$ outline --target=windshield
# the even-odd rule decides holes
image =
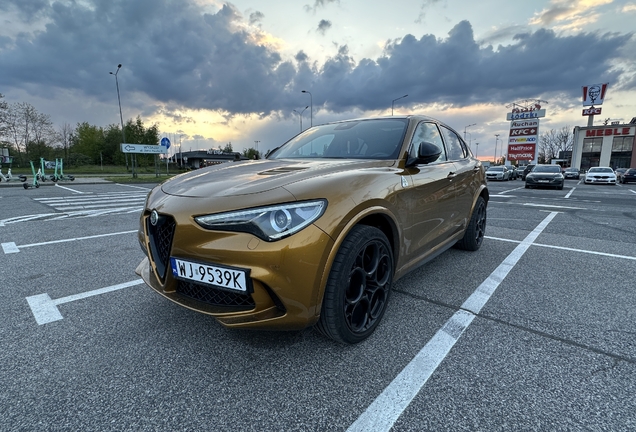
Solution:
[[[487,170],[489,171],[503,171],[503,167],[492,167]]]
[[[575,172],[579,170],[575,168],[574,168],[568,168],[564,171],[569,172]]]
[[[313,127],[298,135],[268,156],[268,159],[297,158],[341,158],[364,159],[397,159],[404,137],[408,123],[408,119],[375,119],[371,120],[358,120],[329,124]]]
[[[592,168],[590,168],[588,172],[605,172],[610,173],[614,171],[610,168],[594,167]]]
[[[537,166],[533,169],[532,173],[561,173],[561,169],[559,165],[555,165],[553,166]]]

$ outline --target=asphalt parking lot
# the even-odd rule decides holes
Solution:
[[[0,187],[0,271],[3,295],[0,310],[0,430],[271,431],[361,431],[636,430],[636,185],[590,186],[568,179],[563,190],[524,189],[523,181],[490,182],[487,237],[478,253],[452,249],[397,282],[384,320],[371,338],[355,346],[337,345],[310,328],[299,332],[262,332],[227,330],[208,317],[172,304],[141,283],[134,270],[143,257],[135,236],[139,214],[150,185],[122,185],[111,183],[68,183],[25,190],[20,187]]]

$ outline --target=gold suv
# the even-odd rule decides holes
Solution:
[[[155,187],[149,194],[140,221],[138,239],[147,256],[135,270],[153,290],[180,305],[212,316],[227,327],[263,329],[299,329],[313,325],[327,337],[343,343],[357,343],[368,337],[381,321],[389,300],[392,284],[411,270],[453,246],[474,251],[482,245],[486,226],[486,208],[489,197],[483,167],[454,129],[423,115],[349,120],[312,127],[270,152],[264,160],[229,162],[183,174]]]

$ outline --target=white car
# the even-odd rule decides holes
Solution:
[[[609,184],[616,185],[617,180],[616,175],[612,168],[608,167],[592,167],[586,172],[585,177],[584,184]]]
[[[503,166],[491,166],[486,172],[486,176],[487,180],[499,180],[504,181],[510,180],[510,176],[511,174],[507,167]]]

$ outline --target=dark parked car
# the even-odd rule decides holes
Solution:
[[[341,121],[312,127],[270,152],[266,159],[223,163],[182,174],[156,186],[149,194],[140,218],[138,238],[146,257],[135,270],[148,285],[160,295],[184,307],[212,316],[227,327],[247,329],[299,329],[314,325],[323,335],[343,343],[358,343],[371,335],[385,314],[394,282],[451,247],[474,251],[482,245],[486,227],[486,208],[489,197],[483,164],[473,156],[460,135],[442,122],[421,115]],[[447,284],[452,285],[456,276],[448,274]],[[199,329],[180,329],[185,332]]]
[[[546,187],[551,187],[562,190],[564,186],[564,177],[561,171],[561,167],[558,165],[542,165],[540,164],[535,166],[531,172],[526,175],[525,184],[525,188]]]
[[[571,167],[570,168],[566,168],[563,172],[564,178],[567,179],[575,179],[579,180],[580,178],[580,172],[577,168]]]
[[[510,180],[516,180],[519,176],[519,174],[515,166],[507,166],[510,172]]]
[[[529,164],[525,166],[521,174],[521,180],[525,181],[527,174],[532,171],[532,170],[535,166],[535,164]]]
[[[624,184],[632,182],[636,182],[636,168],[629,168],[621,175],[620,179],[620,183]]]
[[[616,176],[617,182],[621,183],[620,182],[621,177],[626,170],[628,169],[626,168],[616,168],[614,171]]]

